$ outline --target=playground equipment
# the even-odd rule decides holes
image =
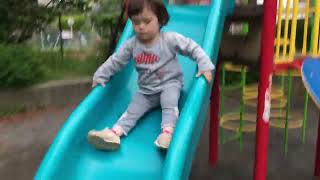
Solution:
[[[310,94],[318,108],[320,109],[320,84],[319,86],[320,80],[320,59],[314,60],[316,59],[309,59],[305,60],[303,65],[301,69],[302,77],[303,81],[308,92]]]
[[[183,68],[185,84],[180,103],[180,117],[169,150],[165,152],[159,151],[152,143],[160,131],[161,111],[157,109],[143,117],[137,126],[128,137],[123,138],[121,147],[118,151],[105,153],[94,149],[87,143],[86,136],[90,129],[100,129],[114,122],[126,108],[137,88],[136,82],[137,74],[134,70],[134,66],[131,61],[122,72],[114,76],[105,88],[97,87],[84,99],[71,115],[58,134],[37,171],[35,179],[39,180],[60,179],[155,179],[188,179],[194,154],[205,118],[207,114],[211,84],[207,84],[204,78],[195,79],[196,65],[185,57],[180,56],[179,60]],[[180,6],[168,5],[168,10],[172,19],[163,31],[176,31],[192,38],[202,46],[215,63],[217,58],[225,17],[233,11],[233,0],[215,0],[208,6]],[[118,43],[118,47],[134,33],[130,20],[126,26]]]
[[[320,89],[319,83],[320,79],[319,72],[320,63],[319,62],[319,57],[317,60],[310,58],[309,58],[304,61],[301,71],[303,81],[308,92],[311,96],[319,109],[320,109]],[[315,167],[314,174],[316,176],[320,176],[320,124],[319,122],[318,129],[317,145],[316,150]],[[318,55],[320,55],[320,51],[319,49]],[[320,118],[319,116],[319,120],[320,122]]]
[[[123,72],[115,76],[106,88],[97,87],[89,95],[75,110],[57,136],[45,157],[34,179],[105,179],[109,178],[124,179],[187,179],[189,174],[194,153],[206,114],[209,102],[207,98],[211,89],[207,87],[204,79],[194,79],[195,65],[181,57],[180,63],[182,64],[186,82],[182,95],[180,107],[181,113],[178,125],[170,148],[167,153],[159,151],[152,145],[154,140],[159,132],[160,113],[159,109],[145,116],[129,137],[124,138],[122,146],[119,151],[107,153],[96,151],[87,144],[85,137],[89,129],[100,129],[106,125],[111,125],[123,112],[137,88],[135,83],[137,74],[133,70],[133,63],[129,64]],[[257,117],[252,117],[243,113],[243,119],[256,119],[256,149],[254,173],[254,179],[260,180],[266,178],[268,146],[268,130],[273,115],[271,99],[278,96],[285,98],[279,106],[286,104],[285,115],[286,119],[284,125],[286,142],[289,125],[291,93],[290,87],[286,97],[282,88],[274,89],[272,82],[273,75],[280,74],[280,78],[286,74],[289,88],[291,84],[291,78],[293,74],[299,75],[302,60],[309,56],[315,58],[320,56],[319,37],[320,0],[314,0],[313,8],[309,0],[305,0],[305,6],[299,6],[299,0],[289,0],[285,1],[287,5],[283,5],[284,1],[279,0],[279,6],[277,10],[277,1],[271,0],[265,0],[263,6],[263,16],[261,38],[261,48],[259,56],[251,56],[255,59],[260,56],[260,70],[258,94],[254,91],[255,87],[245,86],[246,67],[240,67],[237,71],[244,77],[241,83],[243,98],[240,103],[252,104],[252,98],[258,96]],[[233,0],[215,0],[208,6],[175,6],[169,5],[168,9],[172,19],[164,30],[174,30],[192,38],[201,44],[216,64],[217,54],[226,15],[232,13]],[[217,161],[219,118],[219,101],[220,97],[219,80],[219,73],[216,73],[211,96],[210,151],[210,164],[215,165]],[[300,52],[297,46],[297,32],[298,16],[304,21],[302,47]],[[117,47],[133,34],[132,25],[128,22]],[[315,175],[320,176],[320,130],[318,136]],[[241,132],[246,128],[242,126],[239,131],[237,138],[241,139]],[[307,88],[318,87],[312,82]],[[243,58],[249,65],[254,61],[246,61],[250,58]],[[239,17],[244,19],[248,17],[247,14]],[[256,20],[260,20],[260,16],[256,16]],[[150,134],[145,136],[147,129]],[[300,69],[294,72],[293,68]],[[306,94],[306,103],[309,98]]]
[[[266,175],[268,147],[268,132],[269,124],[273,125],[271,120],[274,113],[271,108],[274,106],[271,102],[272,97],[280,96],[279,108],[285,105],[285,114],[279,112],[279,117],[285,118],[285,123],[280,125],[285,128],[284,142],[284,152],[287,153],[288,149],[288,132],[290,115],[293,116],[291,111],[292,89],[292,76],[301,77],[300,71],[301,65],[305,58],[311,57],[316,58],[320,56],[319,40],[320,4],[319,0],[310,1],[288,0],[287,1],[279,0],[279,6],[277,6],[277,1],[269,0],[264,0],[264,11],[261,40],[260,65],[259,88],[257,107],[256,136],[256,149],[254,173],[254,179],[265,179]],[[218,122],[219,118],[217,109],[210,114],[213,118],[211,121],[211,156],[210,161],[212,165],[215,165],[217,156]],[[310,80],[311,84],[306,84],[309,93],[313,93],[311,97],[317,102],[315,91],[319,88],[320,84],[314,82],[316,75],[320,70],[313,70],[313,74],[314,79]],[[303,126],[302,131],[302,141],[304,141],[307,115],[308,95],[306,92],[305,99],[305,107],[302,124],[301,121],[290,125]],[[320,176],[320,132],[318,135],[316,160],[315,165],[315,176]],[[281,88],[277,89],[272,86],[273,75],[281,77]],[[304,81],[311,76],[307,69],[311,60],[305,60],[305,67],[301,69],[304,74]],[[241,133],[244,130],[241,119],[237,130],[240,135],[236,138],[241,139]],[[214,89],[213,99],[217,100],[219,93],[219,87]],[[242,89],[243,98],[242,102],[253,96],[244,93],[247,92]],[[287,79],[287,91],[286,96],[283,95],[285,76]],[[254,118],[243,115],[243,111],[240,111],[240,118],[254,119]],[[219,106],[215,101],[210,103]],[[297,25],[302,23],[302,28]],[[303,32],[297,33],[298,30]],[[242,70],[241,74],[246,71]],[[217,80],[215,83],[220,84]],[[242,82],[246,79],[242,78]]]

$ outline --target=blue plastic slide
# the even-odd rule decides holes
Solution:
[[[195,75],[197,70],[195,62],[185,57],[179,56],[179,60],[183,71],[185,84],[179,104],[180,117],[168,152],[158,150],[154,145],[154,141],[160,132],[161,113],[160,108],[156,109],[145,115],[127,137],[122,138],[121,146],[119,150],[112,152],[97,151],[88,143],[86,137],[89,129],[101,129],[114,123],[126,109],[132,97],[137,90],[137,74],[132,61],[119,73],[114,76],[104,89],[99,85],[86,97],[70,116],[58,134],[42,162],[35,176],[35,180],[123,180],[128,179],[147,180],[168,179],[173,180],[188,179],[195,151],[207,113],[212,84],[207,84],[203,77],[197,79]],[[213,0],[210,6],[178,6],[168,5],[168,9],[171,19],[163,31],[175,31],[193,39],[201,45],[216,64],[220,41],[226,16],[233,11],[234,0]],[[133,34],[132,22],[128,22],[118,43],[118,47]]]
[[[320,109],[320,59],[307,58],[303,63],[301,71],[303,82],[308,92],[312,98],[319,109]]]

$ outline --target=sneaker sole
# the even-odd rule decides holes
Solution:
[[[97,149],[101,150],[110,151],[115,150],[119,148],[120,144],[115,142],[110,142],[106,141],[102,138],[98,136],[92,135],[88,135],[87,138],[89,143],[95,147]]]
[[[163,150],[167,150],[169,148],[165,146],[159,144],[158,141],[155,141],[154,143],[159,149]]]

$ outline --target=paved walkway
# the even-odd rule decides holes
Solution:
[[[0,142],[1,146],[0,151],[0,179],[7,180],[32,180],[38,166],[56,134],[63,124],[63,123],[75,106],[73,105],[57,108],[51,108],[29,112],[16,115],[9,118],[0,118],[0,133],[1,131]]]

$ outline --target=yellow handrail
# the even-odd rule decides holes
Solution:
[[[296,35],[297,24],[298,8],[299,0],[294,0],[293,9],[292,21],[291,26],[290,43],[289,55],[288,59],[289,57],[288,61],[291,62],[294,60],[295,51]]]
[[[288,42],[287,42],[288,37],[289,21],[290,8],[290,4],[291,0],[287,0],[286,4],[286,8],[285,23],[284,37],[284,41],[282,54],[283,58],[286,58],[287,54],[287,48]]]
[[[281,32],[282,20],[283,8],[282,4],[283,6],[283,0],[279,0],[279,6],[278,15],[277,22],[278,20],[277,29],[277,37],[275,43],[276,43],[276,47],[275,60],[277,61],[279,58],[280,49],[281,41]]]
[[[305,12],[304,27],[303,41],[302,54],[304,56],[308,55],[307,54],[307,36],[308,32],[309,14],[309,8],[310,4],[309,0],[306,0]]]
[[[320,13],[320,0],[316,0],[315,3],[316,10],[315,13],[313,31],[314,35],[313,36],[312,42],[313,46],[312,51],[312,56],[315,57],[319,54],[317,53],[318,49],[318,45],[319,41],[318,42],[319,34],[319,29]]]
[[[307,56],[320,57],[320,41],[319,37],[320,19],[320,0],[314,0],[315,4],[314,7],[310,7],[310,0],[305,0],[302,2],[302,0],[287,0],[284,8],[284,0],[279,0],[278,14],[277,21],[277,31],[275,43],[275,49],[274,64],[289,63],[295,60],[296,56]],[[303,34],[297,34],[297,29],[298,17],[299,19],[303,18]],[[296,41],[299,35],[303,36],[301,47],[302,47],[301,51],[296,49]],[[308,38],[309,33],[308,33],[311,29],[307,27],[313,27],[312,32],[312,39]],[[314,20],[312,24],[310,24],[309,17],[313,17]],[[309,44],[313,49],[308,49]],[[304,3],[304,6],[300,6],[302,5],[298,2]]]

